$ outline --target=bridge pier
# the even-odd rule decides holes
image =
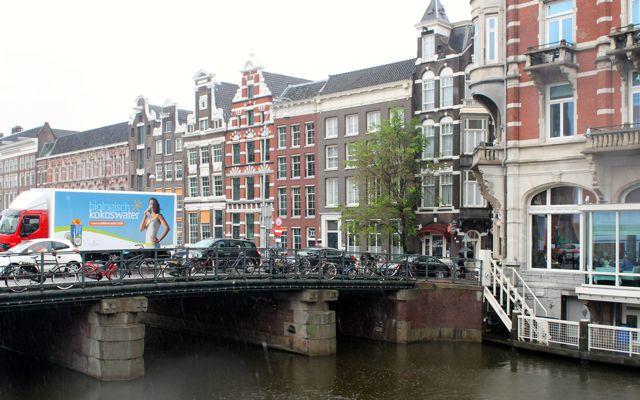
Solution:
[[[145,326],[139,322],[139,315],[147,309],[147,299],[143,297],[132,298],[104,299],[93,305],[80,307],[51,310],[23,311],[3,315],[1,337],[3,346],[35,358],[46,359],[52,362],[104,381],[132,380],[144,375],[144,348]]]
[[[336,333],[335,312],[329,309],[329,303],[337,300],[338,292],[334,290],[313,290],[266,295],[258,294],[239,294],[178,299],[153,299],[149,306],[149,311],[143,315],[143,321],[146,325],[172,330],[190,332],[232,339],[309,356],[322,356],[336,354]]]

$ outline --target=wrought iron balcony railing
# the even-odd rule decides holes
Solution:
[[[583,152],[583,154],[616,151],[635,151],[640,150],[640,123],[629,123],[620,125],[603,127],[589,128],[585,135],[587,139],[587,145]]]

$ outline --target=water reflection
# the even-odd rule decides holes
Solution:
[[[570,361],[517,352],[501,347],[443,342],[402,346],[376,342],[347,339],[339,340],[339,353],[336,357],[308,358],[247,345],[179,335],[156,330],[148,330],[146,357],[147,374],[144,378],[131,382],[103,383],[45,362],[38,362],[7,352],[0,351],[0,399],[24,400],[57,399],[123,400],[130,399],[168,400],[233,399],[399,399],[418,398],[441,399],[533,399],[560,398],[564,400],[609,398],[615,394],[616,399],[640,399],[640,379],[637,371],[593,365],[583,365]]]

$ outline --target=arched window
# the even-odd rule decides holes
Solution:
[[[531,224],[531,267],[536,269],[559,270],[573,270],[578,271],[581,267],[581,261],[583,253],[582,238],[584,219],[577,207],[582,204],[594,203],[598,200],[593,192],[577,187],[563,186],[549,189],[540,192],[533,196],[529,208]]]
[[[453,120],[449,117],[445,117],[440,120],[440,157],[453,157]]]
[[[636,187],[638,188],[632,189],[633,190],[627,192],[624,198],[624,203],[640,203],[640,187]]]
[[[422,126],[423,140],[423,144],[422,159],[431,159],[435,157],[435,149],[434,144],[435,134],[434,121],[429,119],[422,122]]]
[[[447,67],[442,70],[440,74],[440,82],[441,98],[440,102],[442,108],[447,107],[453,106],[453,90],[454,86],[453,79],[453,73],[452,69]]]
[[[422,76],[422,111],[430,111],[435,109],[435,74],[431,71],[426,71]]]

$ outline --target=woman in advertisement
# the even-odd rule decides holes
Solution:
[[[158,200],[152,196],[149,200],[149,207],[145,210],[143,219],[140,226],[140,230],[141,232],[146,230],[145,247],[160,248],[160,244],[169,232],[170,228],[162,214]],[[158,235],[161,225],[164,229],[163,234]]]

